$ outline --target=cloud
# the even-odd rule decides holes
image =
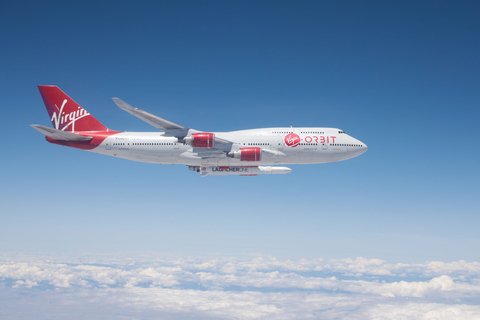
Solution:
[[[480,313],[480,264],[476,262],[428,262],[421,264],[390,264],[383,260],[359,258],[353,259],[322,259],[280,260],[273,257],[234,257],[206,256],[188,257],[151,254],[123,255],[83,255],[74,257],[64,256],[32,256],[5,254],[0,258],[0,280],[3,292],[6,296],[22,292],[23,298],[36,296],[38,292],[54,301],[63,301],[67,296],[71,299],[62,307],[91,305],[91,310],[97,308],[103,312],[108,304],[112,309],[155,317],[167,314],[172,318],[205,317],[256,319],[286,319],[309,318],[333,319],[337,318],[414,319],[422,317],[426,319],[472,319]],[[39,298],[38,308],[44,302]]]

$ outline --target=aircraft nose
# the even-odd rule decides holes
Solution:
[[[359,151],[361,151],[357,154],[360,155],[364,153],[368,150],[368,146],[366,144],[362,143],[361,146],[362,146]]]
[[[368,150],[368,146],[364,143],[358,140],[357,140],[360,146],[361,146],[360,149],[360,153],[358,154],[362,154],[364,153]]]
[[[353,139],[353,146],[355,147],[349,148],[348,149],[348,153],[353,157],[359,156],[360,155],[364,153],[368,150],[368,146],[364,143],[357,139]]]

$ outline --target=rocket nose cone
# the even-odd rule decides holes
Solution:
[[[284,174],[288,173],[292,171],[293,170],[287,167],[272,167],[272,171],[271,172],[275,174]]]

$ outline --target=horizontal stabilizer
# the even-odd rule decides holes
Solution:
[[[160,130],[165,132],[173,136],[179,137],[183,137],[187,135],[189,128],[182,126],[162,118],[147,112],[139,108],[135,108],[122,100],[118,98],[112,98],[119,108],[133,115],[155,127]]]
[[[41,125],[29,125],[33,128],[37,130],[47,136],[51,138],[56,140],[77,141],[88,141],[94,138],[92,137],[84,136],[73,133],[55,129]]]

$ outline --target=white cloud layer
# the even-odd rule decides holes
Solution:
[[[14,318],[19,315],[40,314],[51,319],[60,318],[65,311],[77,308],[82,310],[77,318],[90,317],[108,318],[117,315],[134,315],[144,318],[194,319],[203,318],[275,319],[480,319],[480,263],[461,261],[448,263],[438,262],[428,262],[421,264],[390,264],[383,260],[362,258],[352,259],[279,260],[273,257],[230,257],[208,256],[191,257],[156,255],[112,255],[50,256],[3,254],[0,261],[0,307],[5,319]],[[47,309],[45,305],[56,306]]]

